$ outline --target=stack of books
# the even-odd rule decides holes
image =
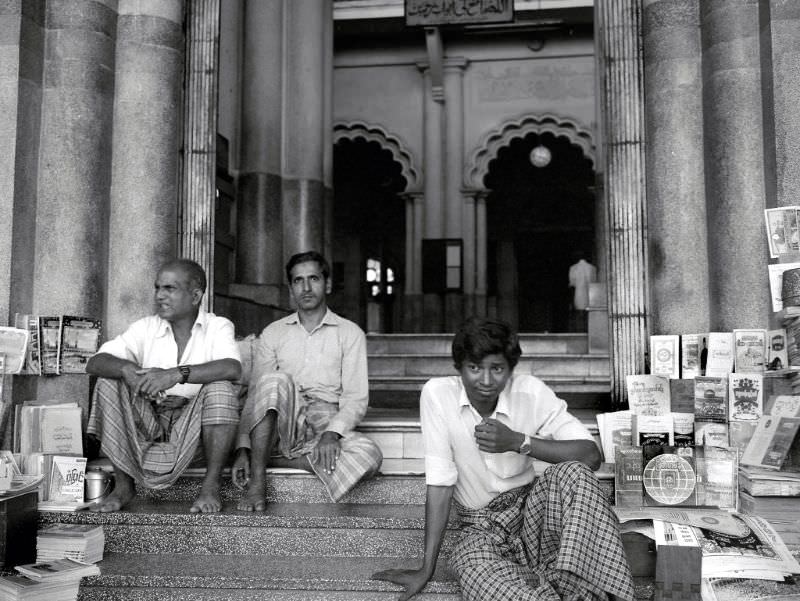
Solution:
[[[67,524],[58,523],[47,525],[40,529],[37,535],[37,551],[36,562],[41,563],[66,558],[72,559],[85,563],[95,563],[102,560],[104,548],[104,534],[102,526],[90,524]]]
[[[81,578],[100,574],[100,570],[96,565],[79,562],[69,559],[62,559],[53,562],[39,563],[16,566],[17,574],[0,577],[0,598],[10,601],[73,601],[77,599]]]

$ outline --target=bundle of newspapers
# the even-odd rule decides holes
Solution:
[[[86,563],[95,563],[102,560],[104,548],[104,534],[102,526],[90,524],[68,524],[57,523],[44,526],[37,533],[37,555],[36,559],[38,563],[67,558]]]
[[[15,568],[19,573],[0,577],[0,599],[12,601],[73,601],[77,599],[81,578],[100,574],[100,570],[96,565],[79,562],[69,559],[61,559],[56,561],[22,565]]]

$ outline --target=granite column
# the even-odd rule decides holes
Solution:
[[[117,33],[111,185],[110,198],[108,295],[106,313],[106,334],[112,336],[121,333],[129,324],[152,310],[152,286],[158,266],[176,255],[177,222],[180,85],[183,62],[183,0],[120,0]]]
[[[765,202],[761,83],[759,53],[758,5],[750,0],[709,0],[700,4],[703,53],[703,89],[706,191],[708,214],[708,251],[710,274],[710,326],[712,330],[726,331],[736,328],[764,327],[771,312],[769,288],[766,266],[767,246],[763,228]]]
[[[706,214],[703,160],[703,125],[701,57],[699,6],[697,0],[644,0],[643,15],[646,148],[647,214],[650,274],[651,334],[707,332],[709,328],[709,284],[706,239]]]

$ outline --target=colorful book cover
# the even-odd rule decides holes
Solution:
[[[61,373],[85,373],[86,363],[96,352],[99,347],[101,324],[99,320],[83,317],[63,316],[62,323],[62,332],[60,352],[60,365]]]
[[[733,329],[734,345],[734,372],[741,373],[760,373],[766,370],[767,331],[763,329]]]

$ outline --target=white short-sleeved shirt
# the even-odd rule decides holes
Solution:
[[[152,315],[136,321],[124,332],[101,346],[97,353],[107,353],[119,358],[129,360],[145,368],[158,368],[167,369],[182,365],[203,364],[211,361],[230,358],[241,362],[240,354],[234,339],[234,326],[230,320],[201,310],[192,328],[192,334],[180,359],[177,357],[178,349],[170,323],[157,315]],[[177,384],[165,392],[169,395],[174,395],[192,398],[199,392],[202,384]]]
[[[530,483],[534,478],[533,458],[516,452],[490,453],[479,451],[473,429],[483,420],[467,398],[460,376],[429,379],[422,390],[420,406],[422,431],[425,450],[426,483],[430,485],[447,486],[455,485],[454,498],[465,507],[482,508],[502,492]],[[591,433],[578,419],[568,413],[566,403],[538,378],[527,374],[511,376],[499,398],[493,417],[515,431],[547,440],[593,440]]]

